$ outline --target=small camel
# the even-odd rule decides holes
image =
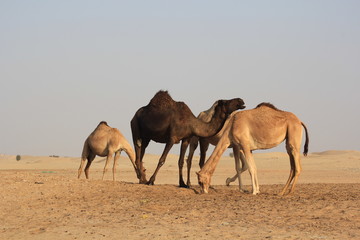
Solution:
[[[103,157],[107,156],[106,160],[102,178],[103,180],[110,158],[115,154],[114,158],[113,171],[113,181],[115,181],[116,164],[120,156],[122,150],[124,150],[128,156],[131,161],[136,173],[138,172],[135,163],[135,155],[134,151],[131,146],[124,137],[118,129],[109,127],[106,121],[101,121],[98,125],[94,131],[89,135],[84,144],[80,166],[78,170],[78,178],[80,178],[84,164],[86,159],[88,160],[87,164],[85,168],[85,173],[87,180],[89,177],[89,169],[92,162],[97,155]]]
[[[300,157],[300,147],[302,139],[302,128],[305,129],[306,138],[304,148],[304,155],[306,156],[308,152],[308,147],[309,141],[308,132],[306,126],[292,113],[279,110],[271,104],[267,103],[261,103],[254,109],[238,112],[234,112],[227,120],[221,132],[221,137],[217,145],[212,154],[201,170],[197,172],[199,184],[203,193],[207,193],[210,185],[211,177],[221,156],[228,146],[233,146],[237,172],[237,176],[240,182],[240,176],[242,169],[240,168],[239,157],[245,162],[250,172],[252,184],[252,193],[255,195],[260,193],[258,184],[257,171],[252,152],[253,150],[262,149],[269,149],[275,147],[286,139],[286,147],[290,160],[291,169],[289,177],[283,189],[278,195],[284,195],[292,182],[289,194],[293,192],[301,170]]]
[[[245,107],[242,99],[238,98],[230,100],[219,100],[215,108],[212,120],[206,123],[196,118],[187,105],[183,102],[174,101],[167,91],[158,91],[146,106],[140,108],[135,114],[131,122],[131,126],[136,157],[136,162],[138,173],[139,183],[153,185],[157,174],[161,167],[165,162],[167,155],[174,144],[181,142],[181,149],[178,163],[179,167],[179,185],[182,187],[187,187],[183,181],[182,176],[182,168],[186,149],[192,136],[200,136],[205,137],[214,135],[221,129],[227,117],[234,111]],[[165,143],[165,147],[154,172],[147,182],[143,160],[145,150],[151,140],[160,143]]]

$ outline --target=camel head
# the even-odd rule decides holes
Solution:
[[[201,193],[208,193],[209,188],[210,184],[210,176],[207,175],[199,172],[196,172],[196,173],[198,177],[198,184],[200,185],[200,189]]]
[[[217,116],[221,118],[225,123],[226,117],[227,119],[230,115],[230,114],[239,109],[243,109],[245,108],[244,101],[240,98],[233,98],[235,99],[227,100],[218,100],[217,103],[215,107],[215,110],[214,117],[217,113],[218,115]]]
[[[233,98],[235,99],[225,100],[219,100],[222,101],[225,109],[226,114],[229,115],[233,112],[239,109],[244,109],[246,107],[244,101],[240,98]]]

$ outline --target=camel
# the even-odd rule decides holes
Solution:
[[[166,157],[173,145],[182,141],[178,165],[179,165],[179,183],[180,187],[187,187],[182,178],[182,168],[184,160],[184,156],[191,137],[195,135],[205,137],[214,135],[220,130],[228,116],[234,111],[245,107],[242,99],[238,98],[230,100],[219,100],[215,108],[213,116],[210,122],[206,123],[196,118],[189,108],[185,103],[174,101],[167,91],[160,90],[150,101],[149,104],[139,109],[135,114],[131,122],[131,126],[136,157],[136,164],[138,172],[139,183],[153,185],[157,174],[162,165],[165,163]],[[166,144],[155,171],[148,181],[146,179],[145,169],[142,162],[145,150],[151,140],[160,143]]]
[[[298,178],[301,171],[300,156],[300,150],[302,138],[302,127],[305,131],[306,137],[303,154],[306,156],[308,152],[309,137],[307,129],[304,123],[299,120],[293,113],[282,111],[278,109],[271,104],[267,103],[261,103],[256,108],[239,112],[234,112],[227,120],[221,132],[221,137],[213,152],[201,170],[197,172],[199,185],[202,193],[207,193],[210,185],[211,177],[221,156],[228,146],[233,145],[237,174],[240,182],[240,175],[242,171],[239,162],[239,158],[243,159],[247,166],[251,175],[252,187],[252,194],[256,194],[260,193],[258,184],[257,171],[252,152],[253,150],[262,149],[269,149],[275,147],[286,139],[286,149],[290,159],[291,168],[289,177],[284,187],[278,195],[284,195],[292,182],[289,194],[293,193]]]
[[[107,156],[106,160],[102,178],[103,180],[107,169],[108,164],[110,159],[114,154],[113,175],[113,181],[115,181],[116,163],[120,157],[121,151],[125,151],[132,163],[136,173],[137,173],[137,168],[135,164],[135,155],[134,150],[119,130],[115,128],[111,128],[105,121],[101,121],[93,132],[89,135],[84,144],[80,166],[78,170],[78,178],[80,178],[86,158],[88,161],[84,171],[87,179],[89,179],[89,169],[93,160],[97,155],[103,157]]]
[[[216,146],[221,137],[221,131],[218,132],[218,133],[213,136],[207,137],[201,137],[193,136],[190,141],[189,148],[189,154],[187,160],[187,184],[189,187],[191,186],[190,173],[192,165],[192,159],[195,151],[198,146],[199,142],[200,144],[200,154],[199,167],[202,168],[204,164],[206,157],[206,153],[210,144]],[[214,113],[215,105],[216,107],[217,102],[215,102],[211,108],[205,111],[201,112],[198,116],[199,119],[205,122],[209,122],[211,119]],[[246,169],[246,163],[242,161],[242,168],[244,172]],[[229,146],[230,149],[233,146]]]

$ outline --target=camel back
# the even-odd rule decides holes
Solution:
[[[309,139],[308,131],[306,126],[302,121],[301,124],[303,127],[305,131],[305,139],[303,155],[306,156],[307,156],[308,153]],[[268,107],[277,111],[278,111],[285,112],[281,110],[280,110],[273,105],[273,104],[265,102],[258,104],[255,109],[262,107]]]
[[[280,110],[277,108],[272,104],[267,102],[263,102],[263,103],[258,104],[255,109],[257,108],[264,107],[262,106],[268,107],[275,110],[279,111],[283,111],[281,110]]]

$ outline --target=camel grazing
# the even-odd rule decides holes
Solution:
[[[78,178],[80,178],[84,164],[86,159],[88,160],[87,164],[85,168],[85,173],[87,180],[89,177],[89,169],[92,162],[97,155],[103,157],[107,156],[106,160],[102,178],[103,180],[110,158],[115,154],[114,158],[113,171],[113,180],[115,181],[116,164],[120,156],[122,150],[124,150],[130,159],[132,163],[136,173],[137,173],[137,168],[135,164],[135,154],[131,146],[124,137],[119,130],[115,128],[111,128],[105,121],[101,121],[98,125],[94,131],[89,135],[84,144],[80,166],[78,170]]]
[[[179,161],[179,183],[180,187],[191,187],[190,178],[190,174],[192,157],[197,146],[197,141],[201,138],[200,142],[201,148],[206,145],[202,143],[202,139],[208,139],[204,137],[199,137],[194,135],[189,139],[182,140],[182,142],[186,141],[185,145],[181,150]],[[200,113],[197,118],[205,122],[210,122],[215,112],[215,110],[220,101],[224,101],[227,107],[226,114],[228,117],[232,112],[236,110],[245,108],[243,100],[239,98],[235,98],[228,100],[219,100],[214,103],[211,108],[207,110]],[[184,184],[182,171],[184,162],[184,158],[187,146],[192,143],[194,149],[190,148],[191,157],[188,157],[187,162],[187,184]],[[207,138],[213,138],[218,134],[216,134]],[[200,158],[200,167],[202,167],[201,160]],[[204,151],[206,152],[208,145]],[[221,129],[223,125],[219,128]]]
[[[210,185],[211,177],[221,156],[228,146],[233,145],[237,168],[237,175],[240,180],[241,168],[239,167],[239,157],[243,159],[248,166],[252,182],[252,192],[254,195],[260,193],[257,176],[257,171],[252,152],[253,150],[262,149],[269,149],[275,147],[286,139],[286,147],[290,160],[291,168],[289,177],[283,189],[279,195],[284,195],[292,182],[289,193],[293,193],[296,182],[301,171],[300,156],[300,150],[302,138],[302,126],[305,130],[306,138],[304,148],[304,155],[307,156],[309,140],[306,126],[292,113],[279,110],[269,103],[261,103],[254,109],[233,113],[227,120],[223,127],[220,140],[209,159],[198,173],[198,181],[202,192],[207,193]]]
[[[218,132],[218,133],[213,136],[207,137],[203,137],[193,136],[190,141],[189,148],[189,152],[187,160],[187,184],[190,188],[191,184],[191,180],[190,173],[192,165],[192,161],[194,153],[200,142],[200,157],[199,164],[200,168],[202,168],[204,164],[206,157],[206,153],[210,144],[216,146],[221,137],[221,131]],[[214,110],[217,104],[217,102],[215,102],[210,109],[207,110],[200,113],[197,118],[205,122],[209,122],[214,114]],[[245,162],[242,162],[242,166],[245,166]],[[233,146],[229,146],[230,149]],[[247,169],[243,167],[242,169]]]
[[[138,171],[139,182],[153,185],[158,171],[165,162],[168,153],[173,145],[182,141],[179,162],[179,184],[182,188],[186,186],[182,179],[182,168],[185,152],[191,138],[193,135],[205,137],[214,135],[221,129],[228,115],[237,109],[244,109],[244,103],[242,99],[220,100],[215,108],[213,117],[210,122],[206,123],[196,118],[186,104],[182,102],[177,102],[173,100],[167,91],[158,91],[150,101],[148,105],[141,108],[136,112],[131,122],[131,126],[136,157],[136,164]],[[160,158],[156,169],[150,179],[147,181],[144,167],[142,162],[145,150],[151,140],[160,143],[166,143],[163,153]]]

